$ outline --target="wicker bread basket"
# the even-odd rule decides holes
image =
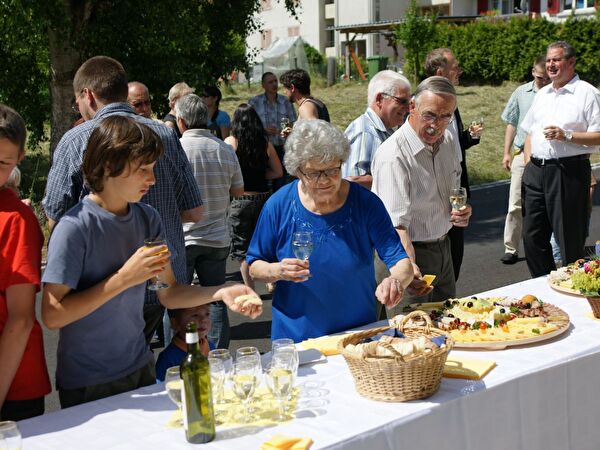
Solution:
[[[593,314],[595,318],[600,319],[600,296],[588,296],[590,297],[586,297],[592,309]]]
[[[443,331],[433,327],[428,314],[422,311],[413,311],[404,317],[397,327],[407,338],[446,336],[445,346],[416,355],[412,355],[404,357],[390,346],[385,347],[394,353],[395,357],[367,356],[361,356],[354,352],[345,349],[347,345],[360,343],[365,339],[376,335],[391,328],[390,326],[376,328],[354,333],[343,339],[338,344],[338,348],[345,359],[353,376],[357,391],[363,396],[377,401],[398,402],[425,398],[430,396],[438,390],[447,356],[454,344],[452,338]],[[417,319],[424,319],[425,325],[416,325],[408,322]]]

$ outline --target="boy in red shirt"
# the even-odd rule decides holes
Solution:
[[[0,243],[0,349],[0,420],[19,420],[44,414],[44,398],[51,390],[44,354],[42,330],[35,317],[35,297],[40,285],[41,252],[43,236],[36,217],[30,207],[24,204],[6,184],[14,168],[23,159],[26,133],[24,121],[17,112],[0,103]]]

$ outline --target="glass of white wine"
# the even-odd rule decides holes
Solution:
[[[225,368],[222,360],[214,358],[208,358],[210,370],[211,384],[214,401],[215,404],[220,404],[224,403],[224,384],[226,376]]]
[[[216,404],[223,404],[227,403],[224,396],[225,385],[231,376],[233,365],[233,359],[228,349],[216,349],[210,351],[208,355],[209,364],[211,365],[211,376],[213,373],[213,368],[214,361],[220,361],[222,365],[222,383],[219,390],[218,390],[213,387],[213,391],[216,395]]]
[[[259,383],[260,362],[251,356],[243,356],[237,358],[233,365],[233,390],[235,394],[242,402],[244,409],[244,421],[247,423],[251,422],[253,418],[252,412],[250,409],[250,403],[254,394],[255,390]]]
[[[182,386],[182,381],[180,375],[180,366],[175,366],[167,369],[165,377],[165,387],[168,395],[172,402],[176,405],[178,410],[181,410],[182,402],[182,396],[181,392]],[[181,417],[178,421],[178,425],[183,425]]]
[[[313,250],[313,233],[310,231],[298,231],[293,233],[292,240],[292,247],[294,254],[297,258],[301,260],[308,261],[311,254]],[[310,277],[310,273],[308,276]]]
[[[285,401],[292,392],[294,380],[294,375],[293,362],[289,359],[285,360],[275,359],[265,368],[265,379],[268,388],[277,401],[278,403],[278,421],[285,421],[287,418],[285,414]]]
[[[148,285],[148,289],[154,291],[167,288],[170,286],[161,280],[158,275],[156,275],[154,281]],[[145,248],[150,248],[160,246],[166,246],[165,240],[160,238],[153,238],[151,239],[145,239],[144,242]],[[165,249],[160,251],[155,254],[156,255],[168,252],[168,248],[165,247]]]
[[[21,450],[22,440],[21,435],[16,422],[12,421],[0,421],[0,449],[5,450]]]
[[[478,117],[472,120],[470,125],[469,130],[470,133],[473,138],[480,138],[483,132],[484,126],[484,118],[482,117]]]
[[[466,205],[467,197],[466,189],[463,187],[459,187],[451,190],[449,198],[453,210],[459,210]]]

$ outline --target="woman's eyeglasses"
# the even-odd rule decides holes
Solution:
[[[305,172],[299,169],[299,172],[310,181],[318,181],[322,175],[328,178],[334,178],[340,175],[341,171],[341,166],[329,169],[314,171],[309,171]]]

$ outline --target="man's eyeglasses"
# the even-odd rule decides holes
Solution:
[[[408,104],[410,100],[409,99],[400,97],[385,93],[382,93],[382,95],[390,98],[394,99],[395,102],[403,106],[409,105]]]
[[[310,181],[318,181],[322,175],[328,178],[334,178],[340,175],[341,171],[341,166],[329,169],[314,171],[309,171],[305,172],[299,169],[299,172]]]
[[[436,114],[429,113],[425,112],[427,113],[419,113],[422,120],[423,120],[428,123],[435,123],[437,122],[441,124],[447,124],[451,123],[454,119],[454,115],[452,114],[440,116],[434,115]]]

